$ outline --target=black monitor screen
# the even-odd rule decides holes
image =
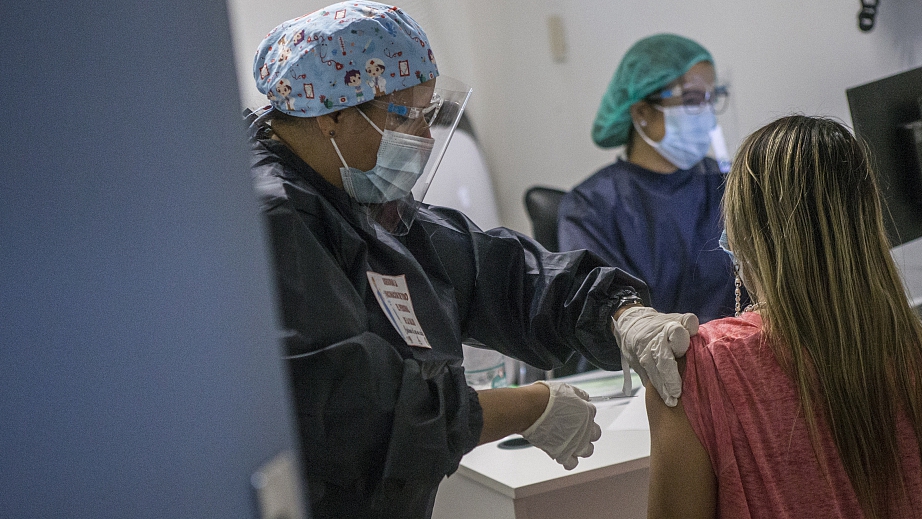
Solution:
[[[884,218],[891,244],[895,246],[922,236],[922,121],[922,67],[892,76],[846,90],[853,124],[856,134],[865,140],[870,146],[878,174],[886,211]]]

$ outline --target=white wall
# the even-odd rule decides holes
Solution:
[[[845,89],[922,65],[922,4],[917,0],[882,0],[874,31],[864,34],[857,29],[858,0],[773,1],[707,0],[409,0],[400,4],[423,25],[438,56],[441,72],[465,80],[475,88],[468,109],[491,168],[504,224],[520,231],[531,232],[521,199],[526,188],[536,183],[569,188],[616,157],[616,151],[596,148],[588,135],[600,99],[624,51],[639,38],[658,32],[675,32],[698,40],[714,54],[720,80],[729,82],[732,93],[730,110],[719,118],[732,151],[745,135],[778,116],[794,112],[829,115],[851,124]],[[241,85],[251,85],[250,66],[254,50],[265,33],[279,22],[326,5],[327,1],[260,3],[250,0],[229,0],[234,18],[236,49],[242,66]],[[547,33],[547,17],[554,15],[563,18],[568,56],[563,63],[552,62]]]

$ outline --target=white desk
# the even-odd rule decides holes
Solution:
[[[903,277],[907,292],[911,305],[917,308],[922,306],[922,238],[917,239],[900,245],[891,250],[892,257],[899,268]]]
[[[611,425],[633,399],[643,410],[643,388],[634,398],[595,402],[598,410],[596,420],[602,428],[602,437],[594,444],[595,450],[591,457],[582,459],[574,470],[567,471],[536,447],[512,450],[500,449],[497,442],[479,446],[463,458],[457,472],[442,482],[436,500],[433,519],[497,519],[596,518],[641,519],[646,517],[650,442],[648,430],[609,430]],[[596,383],[592,379],[613,374],[602,371],[565,378],[578,386],[589,378],[586,389]],[[620,379],[610,379],[609,388],[620,387]],[[635,375],[635,387],[640,383]]]

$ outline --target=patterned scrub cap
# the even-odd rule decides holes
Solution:
[[[258,90],[265,94],[275,110],[297,117],[315,117],[360,104],[386,94],[412,87],[438,76],[437,65],[425,34],[418,24],[398,7],[362,0],[355,0],[335,4],[283,23],[271,31],[257,49],[254,64],[254,76]]]

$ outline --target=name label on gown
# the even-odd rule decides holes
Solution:
[[[416,317],[404,275],[396,276],[390,276],[368,271],[367,276],[373,292],[380,306],[391,323],[408,345],[416,347],[431,348],[429,343]]]

